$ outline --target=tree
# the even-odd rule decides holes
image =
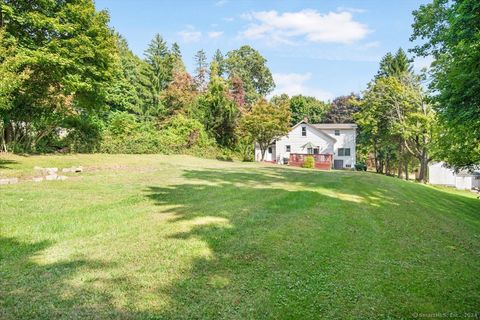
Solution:
[[[271,92],[274,88],[274,82],[271,73],[266,64],[267,60],[261,56],[259,52],[246,44],[239,49],[228,52],[226,61],[225,62],[227,72],[230,78],[237,76],[242,80],[245,91],[245,99],[247,103],[252,103],[255,101]]]
[[[152,110],[149,108],[150,96],[148,85],[148,78],[143,71],[147,66],[146,62],[133,54],[129,48],[126,40],[120,35],[116,33],[116,42],[119,58],[119,62],[118,71],[111,85],[107,90],[107,104],[112,110],[125,111],[139,115],[151,115]]]
[[[218,49],[217,49],[213,57],[212,61],[214,61],[216,62],[218,67],[217,68],[218,76],[223,77],[226,72],[225,64],[225,60],[223,55],[221,51]]]
[[[207,131],[210,132],[217,142],[223,146],[233,146],[236,138],[235,131],[239,115],[239,111],[236,106],[234,101],[229,98],[228,86],[224,79],[216,75],[218,74],[216,62],[211,63],[211,77],[206,92],[199,98],[198,105],[201,114],[200,117]]]
[[[242,80],[238,77],[237,76],[233,76],[230,80],[229,78],[230,89],[229,93],[230,99],[234,101],[238,109],[243,112],[244,111],[245,103],[245,91],[244,89]]]
[[[336,97],[331,103],[323,119],[323,123],[351,123],[355,122],[354,114],[359,111],[358,102],[360,98],[353,93],[349,95]]]
[[[322,121],[326,112],[328,108],[328,105],[314,97],[303,96],[301,95],[297,95],[290,98],[291,121],[291,124],[294,125],[299,122],[306,118],[312,123],[318,123]]]
[[[179,69],[174,71],[173,76],[173,80],[169,84],[167,88],[162,92],[161,96],[163,104],[166,108],[166,115],[170,116],[177,113],[185,113],[189,110],[195,99],[197,95],[197,93],[194,82],[191,76],[184,70]]]
[[[406,74],[413,74],[413,67],[405,52],[402,48],[399,48],[395,55],[389,52],[381,59],[380,63],[380,67],[376,77],[380,77],[391,76],[400,77]]]
[[[69,2],[61,1],[51,1],[3,0],[2,5],[2,30],[4,41],[15,41],[18,51],[13,50],[7,55],[14,54],[16,62],[9,70],[17,75],[22,80],[14,90],[10,91],[9,108],[0,112],[4,123],[5,143],[12,143],[25,149],[34,149],[39,142],[51,134],[69,118],[97,111],[104,106],[107,89],[117,70],[115,40],[108,26],[109,17],[105,11],[96,12],[93,1],[89,0],[81,0]],[[8,62],[11,56],[5,58]]]
[[[195,73],[195,82],[198,90],[202,92],[206,89],[208,82],[207,84],[208,67],[206,55],[204,50],[202,49],[197,52],[195,56],[195,62],[196,66]]]
[[[357,116],[357,121],[361,127],[361,135],[360,140],[371,144],[375,155],[377,172],[383,171],[383,160],[385,160],[385,172],[390,174],[390,164],[394,159],[398,160],[399,174],[401,169],[401,160],[405,150],[418,159],[420,165],[419,180],[425,181],[427,167],[430,160],[429,149],[433,134],[434,117],[425,101],[420,85],[414,77],[403,79],[397,77],[389,76],[375,79],[369,86],[360,104],[361,109]]]
[[[430,87],[435,94],[433,98],[433,106],[438,116],[441,127],[439,146],[436,157],[445,161],[456,169],[471,168],[480,163],[480,52],[479,48],[480,38],[480,2],[476,0],[462,0],[456,1],[434,0],[429,4],[423,5],[417,10],[413,12],[414,18],[412,40],[425,40],[420,44],[415,46],[412,50],[417,56],[433,57]]]
[[[149,77],[151,96],[150,108],[154,110],[159,110],[162,108],[160,96],[162,91],[168,86],[172,78],[172,65],[167,45],[160,34],[156,34],[150,43],[145,53],[146,60],[149,66],[149,70],[145,73]]]
[[[240,130],[244,135],[248,135],[249,139],[259,145],[261,152],[261,159],[263,162],[265,153],[269,145],[275,140],[288,133],[290,129],[290,115],[291,115],[288,104],[284,103],[277,105],[268,102],[264,99],[261,99],[252,106],[252,110],[244,115],[241,121]]]

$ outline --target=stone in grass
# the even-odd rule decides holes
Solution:
[[[78,173],[84,172],[83,171],[83,167],[81,166],[77,167],[72,169],[74,169],[73,172]]]
[[[19,179],[17,178],[10,178],[8,179],[0,179],[0,185],[14,184],[18,183]]]
[[[68,179],[68,177],[66,176],[59,176],[58,175],[57,180],[59,180],[63,181]]]
[[[34,182],[38,182],[36,183],[41,182],[43,181],[43,177],[35,177],[31,180]]]
[[[57,175],[55,174],[50,174],[52,175],[48,175],[44,178],[48,181],[58,180],[57,179]]]
[[[62,171],[63,173],[67,173],[74,172],[73,170],[75,169],[71,168],[63,168]]]
[[[45,168],[45,172],[46,170],[47,174],[52,175],[57,173],[58,172],[58,168]]]

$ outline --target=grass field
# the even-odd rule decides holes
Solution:
[[[83,164],[86,172],[71,175],[67,181],[21,182],[15,185],[0,186],[0,319],[254,319],[403,318],[445,312],[469,315],[480,312],[480,201],[469,193],[431,187],[365,172],[324,172],[250,163],[221,162],[184,156],[78,155],[68,156],[2,157],[0,161],[0,177],[19,177],[24,180],[34,175],[33,166],[64,167]]]

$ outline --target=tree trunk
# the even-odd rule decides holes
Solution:
[[[420,163],[420,169],[418,178],[419,179],[417,180],[425,183],[427,179],[428,160],[427,155],[427,153],[425,147],[422,151],[421,156],[419,159]]]
[[[268,148],[268,144],[266,147],[261,144],[260,145],[261,155],[261,159],[262,163],[264,161],[264,157],[267,149]]]
[[[385,169],[385,173],[386,175],[390,175],[390,156],[388,153],[386,157]]]
[[[402,171],[402,156],[403,152],[402,148],[402,144],[399,145],[398,156],[398,161],[397,176],[400,180],[401,179]]]
[[[405,158],[404,163],[405,168],[404,166],[405,174],[405,180],[407,180],[408,182],[409,178],[408,166],[408,162]]]

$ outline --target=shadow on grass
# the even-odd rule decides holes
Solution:
[[[251,318],[304,319],[385,316],[411,317],[412,312],[447,310],[477,310],[479,294],[475,293],[479,283],[473,276],[465,277],[455,275],[464,267],[470,272],[479,267],[478,261],[458,262],[458,254],[445,250],[444,243],[457,236],[457,244],[464,245],[462,255],[472,258],[479,247],[478,240],[473,246],[460,239],[462,230],[451,229],[450,212],[455,209],[462,220],[474,219],[478,233],[478,204],[475,200],[430,189],[423,186],[362,173],[324,172],[275,168],[265,168],[248,172],[231,170],[186,170],[184,176],[192,183],[162,187],[150,186],[147,196],[161,206],[171,207],[168,212],[175,215],[170,223],[183,223],[187,231],[174,234],[173,238],[186,241],[200,240],[206,243],[211,253],[209,258],[195,258],[192,263],[191,272],[172,285],[158,290],[171,296],[172,304],[158,317],[187,319],[200,318]],[[435,203],[442,212],[429,209]]]
[[[16,164],[19,162],[12,160],[10,160],[0,159],[0,169],[12,169],[10,165]]]
[[[70,282],[77,272],[90,272],[101,271],[112,267],[112,265],[97,261],[80,259],[44,264],[35,261],[42,252],[51,246],[53,242],[43,241],[32,243],[20,242],[13,238],[0,237],[0,319],[56,319],[109,318],[128,318],[127,314],[113,306],[112,297],[108,291],[102,291],[89,286],[88,281],[75,285]],[[120,280],[115,278],[114,282]]]

